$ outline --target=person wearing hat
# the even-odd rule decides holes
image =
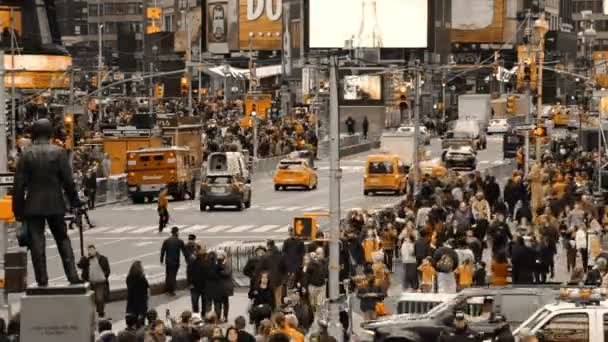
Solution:
[[[497,314],[495,317],[495,321],[499,327],[496,328],[492,342],[515,342],[515,339],[513,335],[509,324],[505,316],[501,314]]]
[[[188,234],[188,240],[185,246],[186,250],[187,257],[186,260],[188,264],[189,264],[196,259],[197,255],[196,256],[197,246],[196,239],[196,235],[192,234]]]
[[[259,275],[259,271],[261,267],[261,262],[266,253],[266,248],[260,245],[256,247],[254,251],[255,255],[253,257],[249,258],[243,270],[243,274],[249,278],[250,278],[250,284],[249,288],[253,288]]]
[[[176,280],[177,275],[180,265],[180,253],[182,254],[187,262],[188,258],[184,242],[178,236],[179,228],[174,226],[171,230],[171,236],[164,241],[161,248],[160,264],[165,264],[165,288],[167,293],[172,296],[175,296]]]
[[[463,312],[460,311],[455,313],[454,318],[453,324],[453,328],[448,330],[444,330],[441,334],[439,338],[439,342],[481,342],[482,340],[478,334],[469,328]]]

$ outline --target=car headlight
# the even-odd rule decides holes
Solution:
[[[371,330],[363,329],[362,328],[362,332],[366,334],[367,335],[371,336],[371,337],[375,336],[375,332]]]

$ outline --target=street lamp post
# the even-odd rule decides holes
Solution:
[[[538,89],[537,98],[537,125],[540,125],[542,118],[542,113],[543,109],[542,105],[543,87],[543,74],[544,54],[545,36],[548,31],[548,22],[546,21],[544,13],[534,22],[534,29],[537,34],[539,39],[538,64],[538,78],[537,85]],[[541,140],[537,136],[536,143],[536,160],[540,163],[542,159],[541,148]]]
[[[103,32],[104,25],[99,23],[98,28],[98,81],[97,83],[99,91],[102,87],[102,81],[103,59],[102,55],[103,41]],[[98,95],[98,117],[97,124],[100,125],[103,118],[102,92],[100,91]]]
[[[445,79],[444,82],[442,84],[442,122],[445,123],[446,121],[446,89],[447,83],[446,85]]]

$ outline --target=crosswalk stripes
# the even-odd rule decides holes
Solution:
[[[301,206],[296,206],[298,207],[288,207],[283,209],[284,211],[288,211],[291,212],[296,211],[302,208]]]
[[[186,228],[180,231],[183,233],[189,233],[187,234],[193,233],[198,231],[203,230],[209,227],[208,225],[193,225],[191,226]]]
[[[274,231],[276,233],[280,233],[278,232],[284,233],[288,231],[289,225],[285,225]]]
[[[251,230],[251,232],[260,233],[267,232],[276,228],[280,226],[278,225],[264,225],[257,228]]]
[[[154,231],[158,229],[158,225],[149,225],[151,226],[147,226],[140,228],[134,230],[129,232],[129,233],[133,234],[137,234],[142,233]]]
[[[209,229],[205,230],[205,232],[220,232],[227,229],[233,227],[230,225],[220,225]]]
[[[283,226],[276,224],[264,224],[256,225],[252,224],[232,225],[202,225],[198,224],[192,225],[181,225],[171,224],[167,227],[178,227],[180,232],[184,234],[196,234],[212,236],[215,234],[279,234],[286,233],[288,225]],[[113,238],[127,237],[130,238],[140,235],[157,235],[158,225],[127,225],[125,226],[116,226],[112,227],[104,226],[85,230],[84,232],[87,236],[98,235],[107,235]],[[77,229],[67,231],[71,238],[75,238],[79,232]],[[46,237],[52,240],[52,235],[47,232]]]
[[[108,231],[108,233],[123,233],[135,228],[137,227],[126,225],[128,226],[125,226]]]
[[[252,228],[256,226],[253,225],[239,225],[241,226],[237,226],[226,231],[228,233],[243,232]]]

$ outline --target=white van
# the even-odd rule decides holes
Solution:
[[[240,152],[216,152],[209,155],[206,163],[203,167],[203,173],[205,176],[220,175],[239,175],[245,180],[250,180],[250,175],[247,162],[244,154]]]

